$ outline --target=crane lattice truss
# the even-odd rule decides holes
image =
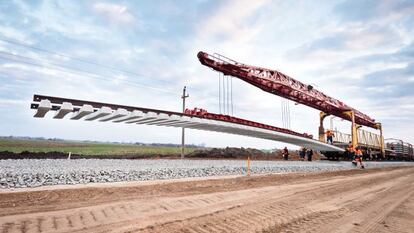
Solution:
[[[247,65],[240,63],[221,55],[211,55],[204,52],[198,52],[198,58],[202,64],[222,73],[226,75],[234,76],[259,88],[265,91],[293,101],[319,110],[327,114],[336,116],[347,120],[352,121],[351,116],[345,112],[353,111],[355,118],[355,123],[361,125],[378,129],[379,125],[371,118],[365,114],[349,106],[338,100],[328,96],[312,87],[290,77],[278,71],[254,66]]]
[[[30,107],[36,110],[34,117],[43,118],[50,111],[54,112],[53,119],[60,119],[68,118],[72,120],[78,120],[108,122],[132,124],[140,124],[194,129],[228,133],[277,141],[284,142],[323,151],[343,151],[342,149],[316,140],[312,139],[310,135],[298,133],[290,130],[225,115],[209,113],[201,109],[187,110],[182,113],[153,109],[120,105],[56,97],[38,95],[34,95],[33,102]]]

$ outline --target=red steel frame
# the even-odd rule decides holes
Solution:
[[[328,96],[312,87],[290,77],[278,71],[254,66],[246,65],[235,61],[220,55],[211,55],[204,52],[199,52],[197,56],[199,60],[202,64],[222,73],[228,75],[236,77],[265,91],[319,110],[327,114],[332,115],[351,121],[352,121],[352,118],[344,112],[352,111],[355,115],[355,123],[358,124],[378,129],[378,125],[375,120],[363,113],[349,106],[338,100]]]

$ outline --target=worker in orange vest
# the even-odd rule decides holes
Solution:
[[[347,155],[347,159],[352,160],[353,160],[355,153],[354,155],[355,151],[352,143],[350,140],[348,147],[346,149]]]
[[[352,162],[356,167],[358,162],[359,162],[362,169],[364,169],[364,166],[362,162],[363,154],[363,153],[360,147],[357,147],[356,151],[355,149],[355,158]]]
[[[326,132],[327,142],[328,143],[333,144],[333,137],[334,135],[332,131],[328,129]]]

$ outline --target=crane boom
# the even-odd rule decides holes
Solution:
[[[348,111],[353,111],[355,118],[355,123],[369,127],[375,128],[379,127],[375,120],[371,118],[367,115],[353,108],[338,100],[326,95],[318,90],[314,89],[311,85],[307,85],[284,74],[278,71],[244,64],[240,63],[219,54],[212,55],[201,51],[197,55],[200,63],[224,74],[236,77],[265,91],[296,102],[319,110],[327,114],[332,115],[351,121],[353,120],[350,115],[345,113]]]

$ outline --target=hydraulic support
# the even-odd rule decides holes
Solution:
[[[383,134],[382,124],[381,123],[377,123],[377,129],[381,130],[380,131],[380,137],[381,153],[384,158],[385,156],[385,146]]]
[[[331,114],[328,114],[324,112],[320,112],[320,118],[319,135],[319,141],[324,142],[326,142],[325,132],[323,122],[326,117],[330,115]]]
[[[358,138],[357,131],[358,133],[358,128],[361,128],[355,122],[355,115],[353,110],[349,110],[351,111],[345,111],[344,114],[348,115],[351,119],[352,124],[351,129],[351,137],[352,141],[351,142],[354,149],[358,146]]]

